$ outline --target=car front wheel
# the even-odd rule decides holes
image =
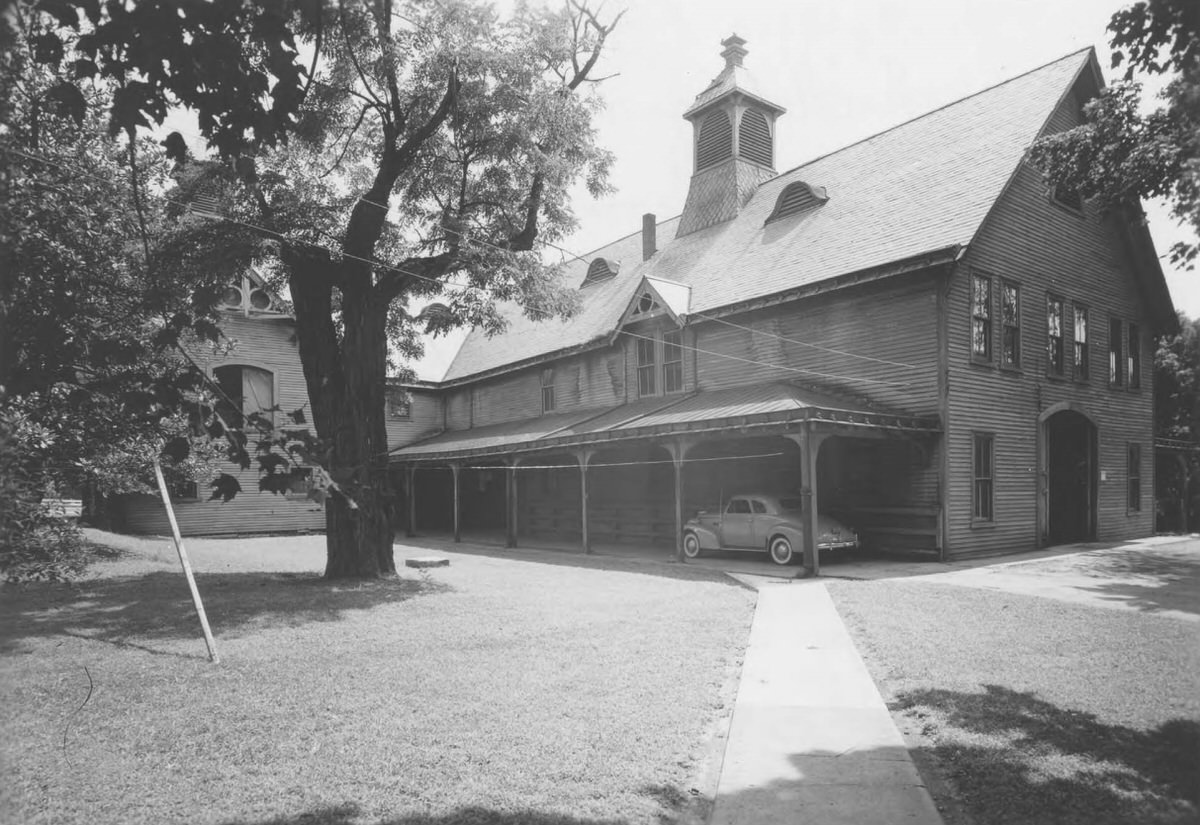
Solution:
[[[769,554],[773,562],[779,565],[787,565],[791,563],[793,559],[793,550],[790,541],[783,535],[772,537],[769,544]]]
[[[689,559],[695,559],[699,557],[701,553],[701,547],[697,534],[690,532],[686,532],[683,538],[683,552],[685,557]]]

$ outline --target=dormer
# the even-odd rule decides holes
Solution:
[[[596,257],[589,265],[584,279],[580,286],[582,288],[598,282],[610,279],[618,273],[620,268],[620,262],[608,258]]]
[[[778,196],[775,206],[765,223],[769,224],[775,221],[819,207],[828,201],[828,196],[824,187],[816,187],[802,181],[796,181],[785,186]]]
[[[771,102],[756,90],[760,88],[744,67],[746,41],[735,34],[722,41],[725,68],[695,100],[683,116],[693,123],[694,172],[677,233],[679,237],[734,218],[761,183],[775,176],[775,130],[777,118],[787,110]]]

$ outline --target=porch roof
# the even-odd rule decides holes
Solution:
[[[467,457],[498,456],[586,447],[607,443],[677,435],[712,433],[786,427],[788,423],[815,420],[874,429],[931,433],[941,431],[937,418],[881,409],[811,388],[788,383],[767,383],[678,396],[647,399],[610,408],[556,415],[444,433],[391,451],[393,460],[404,462],[448,461]]]

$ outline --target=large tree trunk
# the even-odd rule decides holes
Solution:
[[[370,289],[346,285],[354,273],[342,271],[325,256],[292,250],[287,255],[300,354],[317,435],[326,447],[325,467],[341,491],[326,499],[327,578],[372,578],[395,572],[385,416],[385,388],[387,357],[386,306],[372,301]],[[341,284],[343,332],[340,338],[332,320],[332,283]]]

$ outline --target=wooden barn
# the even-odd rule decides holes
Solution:
[[[1103,216],[1068,192],[1050,192],[1025,155],[1035,138],[1080,123],[1082,106],[1104,83],[1093,51],[1083,50],[788,171],[775,171],[777,127],[787,114],[752,88],[743,68],[744,40],[724,40],[724,69],[683,114],[693,125],[694,173],[681,215],[664,221],[645,215],[642,228],[566,267],[567,285],[579,291],[583,309],[570,321],[533,323],[509,306],[507,332],[492,338],[472,332],[440,383],[409,387],[408,443],[393,452],[396,470],[407,482],[409,530],[505,533],[511,545],[526,537],[551,537],[586,548],[599,541],[676,548],[682,521],[741,490],[793,492],[857,528],[869,546],[949,558],[997,554],[1061,543],[1135,538],[1153,532],[1152,338],[1176,322],[1162,273],[1139,211]]]

